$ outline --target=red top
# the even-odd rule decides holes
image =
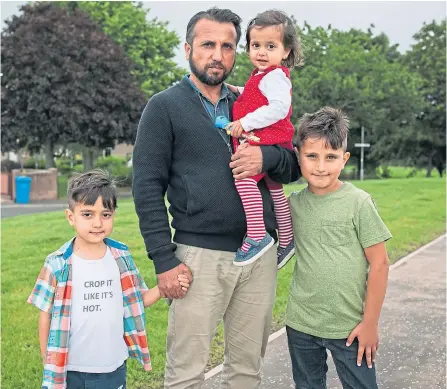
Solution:
[[[265,70],[262,74],[256,75],[258,72],[257,68],[253,71],[249,79],[245,85],[243,92],[234,104],[233,109],[233,120],[235,121],[240,119],[264,105],[268,105],[268,100],[260,90],[258,85],[261,81],[270,71],[281,68],[290,80],[290,73],[288,68],[281,66],[271,66]],[[261,140],[257,142],[250,140],[246,140],[253,145],[268,145],[288,143],[291,142],[294,134],[294,128],[290,119],[292,112],[291,106],[288,113],[285,118],[269,126],[259,129],[254,130],[254,135]]]

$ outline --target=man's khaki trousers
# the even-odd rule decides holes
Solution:
[[[178,244],[177,255],[192,271],[194,280],[184,299],[174,300],[170,308],[167,338],[167,354],[164,389],[198,389],[202,387],[212,339],[219,324],[223,319],[224,327],[225,352],[220,389],[254,389],[259,387],[262,363],[269,335],[276,288],[276,250],[275,246],[253,263],[243,267],[237,267],[232,262],[236,254],[229,252],[212,250]]]

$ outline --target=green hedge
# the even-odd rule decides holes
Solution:
[[[128,187],[132,186],[132,168],[128,167],[127,164],[126,159],[119,157],[109,156],[107,157],[101,157],[96,160],[95,167],[104,169],[108,171],[117,179],[119,187]]]

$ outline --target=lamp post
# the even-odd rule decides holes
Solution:
[[[361,130],[361,143],[355,143],[354,147],[359,147],[361,148],[360,167],[360,180],[363,180],[364,178],[364,149],[370,147],[370,144],[364,142],[364,128],[362,125]]]

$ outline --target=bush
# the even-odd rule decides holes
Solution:
[[[72,173],[83,173],[84,171],[84,165],[82,164],[77,164],[79,165],[75,165],[70,171]]]
[[[72,169],[71,166],[71,160],[68,158],[57,158],[56,161],[56,167],[58,168],[59,172],[63,174],[70,173],[74,171],[75,171],[79,172],[84,170],[79,170],[79,168],[77,168],[78,165],[82,165],[82,159],[76,159],[73,161],[74,165]]]
[[[127,166],[126,159],[119,157],[111,156],[106,157],[101,157],[96,160],[95,167],[107,170],[117,179],[117,183],[119,187],[125,187],[132,186],[132,169]]]
[[[101,157],[96,160],[94,166],[96,168],[100,168],[109,171],[117,180],[118,187],[128,187],[132,185],[132,169],[127,166],[127,162],[125,158],[111,156],[106,157]],[[64,175],[71,176],[72,173],[80,173],[85,172],[82,160],[76,160],[72,169],[70,166],[70,159],[64,158],[60,158],[56,160],[56,165],[60,173]]]
[[[341,171],[340,178],[342,180],[357,180],[358,178],[358,173],[356,167],[351,165],[352,166],[346,166],[344,170]]]
[[[376,168],[376,177],[385,179],[387,178],[391,178],[391,170],[387,165],[383,165]]]
[[[36,169],[36,167],[35,162],[36,164],[36,160],[34,157],[30,157],[24,164],[24,168],[29,169]],[[45,169],[46,167],[46,165],[45,160],[39,159],[37,159],[37,169]]]
[[[8,160],[3,160],[1,163],[1,172],[10,172],[15,169],[21,169],[21,167],[20,163],[14,161]]]
[[[412,178],[416,176],[418,172],[418,169],[414,168],[406,175],[406,178]]]

